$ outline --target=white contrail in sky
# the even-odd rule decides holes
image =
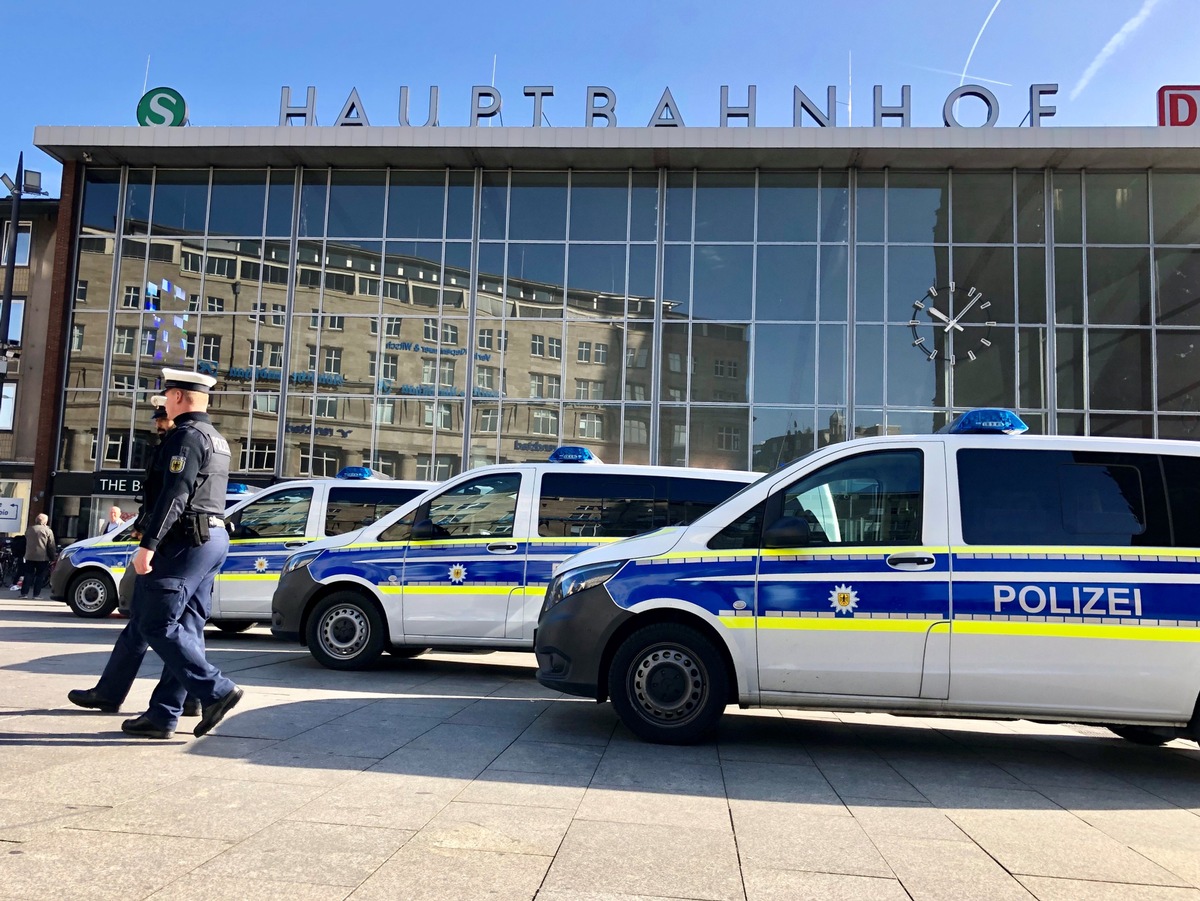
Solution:
[[[913,64],[908,64],[913,68],[939,74],[953,75],[958,74],[950,70],[946,70]],[[974,75],[969,75],[974,80],[972,81],[1011,87],[1012,83],[1005,82]]]
[[[960,87],[964,84],[967,72],[970,66],[971,60],[981,38],[988,24],[1002,1],[1003,0],[996,0],[996,1],[982,25],[975,39],[963,68],[960,78]]]
[[[1122,26],[1118,32],[1111,38],[1091,62],[1069,95],[1069,100],[1075,100],[1097,73],[1126,41],[1141,27],[1160,0],[1144,0],[1140,10]]]

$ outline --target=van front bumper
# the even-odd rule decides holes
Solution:
[[[603,671],[607,648],[614,634],[633,614],[617,606],[602,584],[570,596],[543,613],[539,621],[535,644],[535,653],[538,664],[536,678],[543,686],[574,695],[604,700],[607,693],[607,673]]]
[[[280,577],[272,599],[271,632],[277,638],[302,644],[306,644],[303,632],[303,620],[304,614],[313,595],[321,588],[320,584],[312,578],[308,566],[303,566]]]
[[[77,570],[69,555],[65,557],[60,555],[51,571],[49,583],[50,600],[66,602],[66,590],[72,577]]]

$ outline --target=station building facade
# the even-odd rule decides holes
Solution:
[[[483,463],[544,459],[557,444],[585,444],[605,461],[770,470],[818,446],[865,434],[931,432],[963,408],[1014,407],[1036,432],[1200,438],[1200,149],[1189,128],[779,129],[281,128],[38,128],[35,143],[65,162],[62,220],[74,229],[63,318],[69,337],[53,475],[56,523],[69,531],[130,490],[152,444],[151,405],[163,365],[195,367],[219,379],[210,411],[233,448],[237,478],[250,482],[335,474],[342,466],[365,465],[397,478],[439,479]]]

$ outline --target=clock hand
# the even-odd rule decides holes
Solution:
[[[946,324],[944,331],[948,333],[953,328],[963,332],[963,327],[958,325],[956,321],[952,320],[947,316],[935,308],[931,307],[926,309],[932,317],[939,319]]]
[[[982,296],[982,293],[976,293],[963,308],[959,313],[949,324],[946,329],[947,333],[952,325],[962,331],[962,327],[957,324],[962,317],[969,311]]]

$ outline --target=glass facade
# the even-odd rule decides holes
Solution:
[[[770,470],[817,446],[861,435],[932,431],[963,408],[988,405],[1017,408],[1035,432],[1198,438],[1200,304],[1200,174],[1152,171],[593,171],[125,168],[86,171],[58,471],[81,473],[139,469],[152,442],[149,403],[164,365],[195,367],[219,379],[210,412],[234,449],[234,466],[245,476],[280,478],[331,475],[345,465],[367,465],[398,478],[440,478],[483,463],[544,459],[557,444],[585,444],[606,461]]]

